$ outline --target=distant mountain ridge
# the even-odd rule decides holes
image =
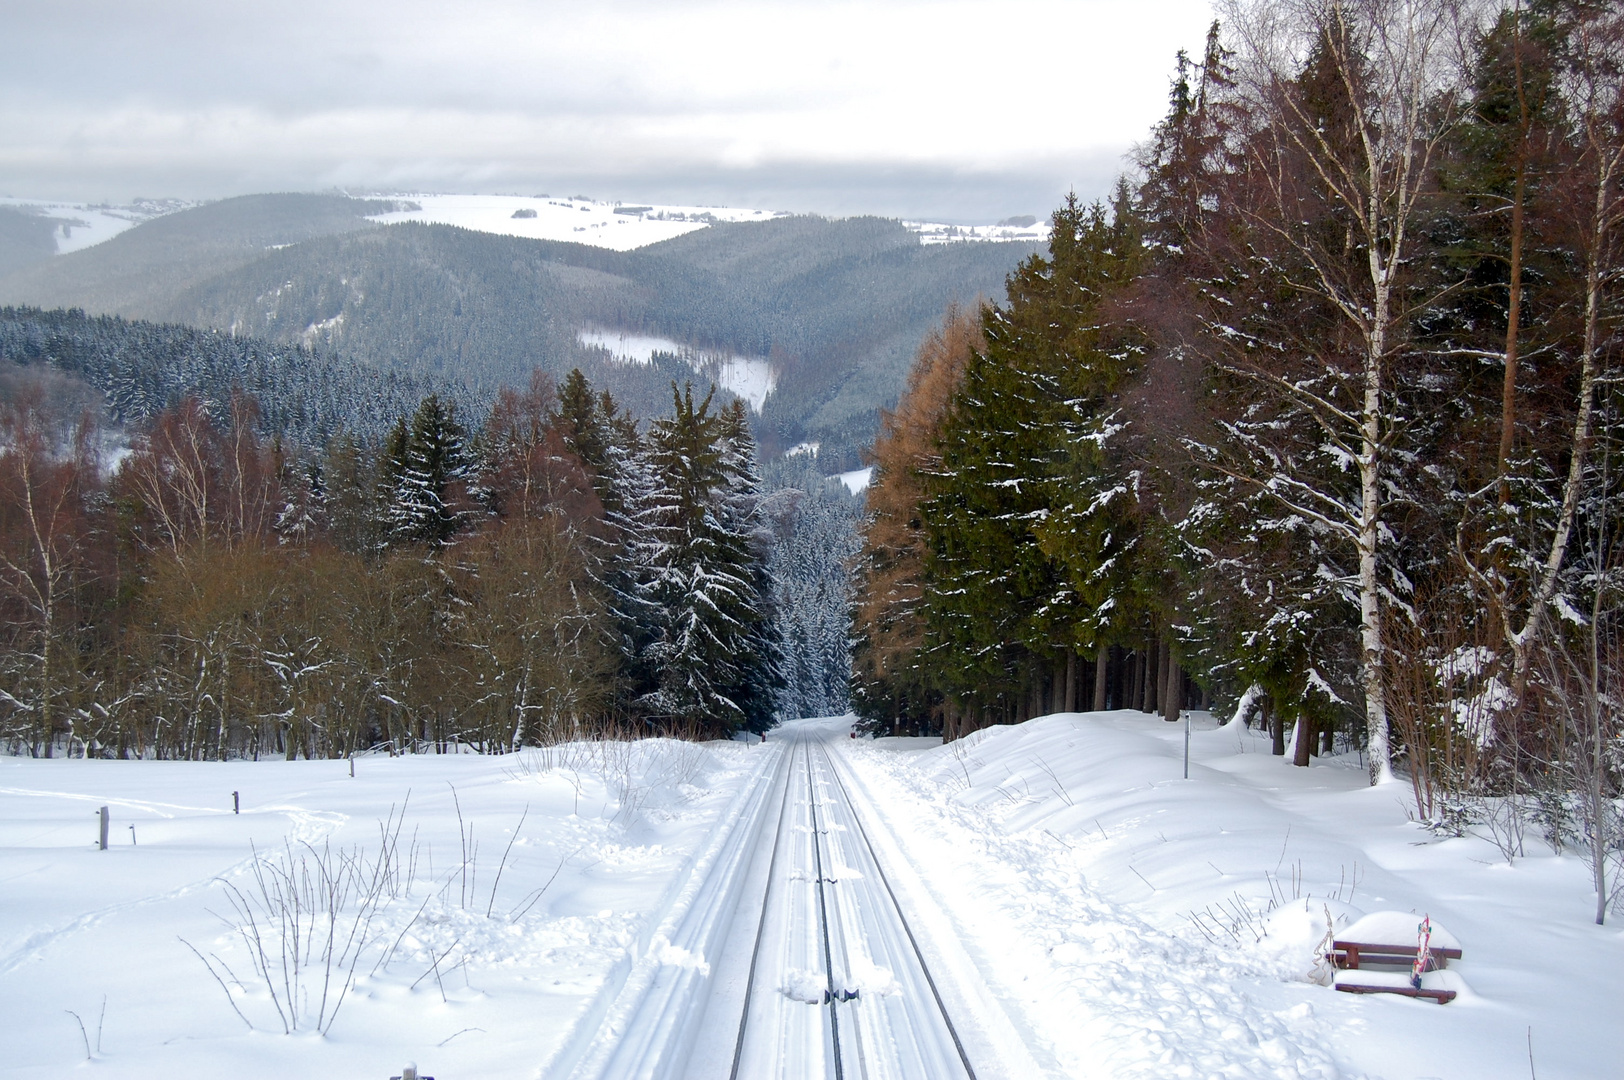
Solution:
[[[480,391],[523,381],[536,366],[559,375],[578,365],[644,415],[664,411],[670,379],[692,376],[682,364],[625,365],[578,339],[586,327],[659,335],[686,346],[769,359],[777,380],[756,424],[769,454],[806,441],[820,442],[831,468],[856,467],[859,448],[871,441],[879,408],[893,403],[917,345],[949,303],[1001,297],[1005,275],[1034,248],[1030,243],[924,244],[899,222],[870,218],[835,220],[801,216],[716,224],[649,246],[622,251],[419,223],[380,225],[366,219],[396,204],[323,195],[264,195],[222,201],[148,221],[100,245],[29,266],[0,280],[0,302],[66,307],[208,328],[339,352],[377,368],[463,382]]]

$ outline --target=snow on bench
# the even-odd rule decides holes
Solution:
[[[1418,919],[1414,913],[1387,911],[1367,915],[1345,929],[1333,942],[1329,957],[1337,969],[1334,978],[1335,990],[1354,993],[1392,993],[1404,996],[1430,998],[1442,1004],[1454,999],[1464,984],[1455,973],[1444,970],[1449,960],[1462,958],[1461,942],[1435,922],[1431,924],[1428,952],[1418,988],[1412,980],[1412,970],[1419,951]],[[1370,970],[1372,966],[1398,970]]]

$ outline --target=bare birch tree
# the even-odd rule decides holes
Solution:
[[[1219,225],[1236,227],[1223,241],[1233,280],[1274,289],[1272,299],[1254,295],[1265,315],[1248,331],[1227,324],[1220,304],[1211,328],[1225,368],[1310,422],[1321,440],[1315,455],[1351,473],[1357,484],[1340,490],[1272,448],[1256,427],[1236,441],[1246,452],[1234,472],[1350,547],[1358,568],[1350,592],[1358,606],[1364,706],[1372,783],[1392,778],[1386,678],[1388,605],[1391,599],[1386,504],[1394,489],[1393,460],[1404,426],[1393,368],[1408,350],[1408,327],[1416,311],[1437,298],[1416,277],[1413,261],[1436,161],[1458,117],[1451,91],[1465,24],[1460,6],[1447,0],[1295,0],[1268,4],[1230,0],[1225,21],[1237,42],[1236,89],[1253,126],[1236,137],[1233,217]]]

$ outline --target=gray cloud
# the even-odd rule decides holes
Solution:
[[[1162,114],[1175,49],[1196,47],[1210,17],[1205,0],[1157,0],[1132,6],[1091,0],[1009,0],[1005,2],[561,3],[120,3],[24,0],[10,4],[0,51],[0,186],[12,194],[89,199],[165,195],[212,197],[257,190],[351,188],[487,191],[577,190],[597,196],[753,205],[834,213],[871,212],[964,221],[1045,210],[1070,186],[1089,196],[1106,190],[1125,150]]]

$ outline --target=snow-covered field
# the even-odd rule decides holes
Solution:
[[[760,221],[787,215],[789,211],[771,211],[734,207],[599,202],[585,197],[498,195],[412,194],[398,197],[420,207],[374,217],[381,222],[418,221],[453,225],[487,233],[574,242],[618,250],[629,250],[666,240],[720,222]],[[1047,242],[1049,222],[1040,218],[1031,224],[963,225],[917,221],[901,222],[925,244],[1001,241]]]
[[[410,1059],[440,1077],[535,1077],[591,1010],[614,995],[634,958],[660,948],[652,936],[739,795],[766,759],[761,747],[652,740],[634,744],[587,744],[507,757],[451,756],[358,759],[353,780],[345,762],[186,763],[0,759],[0,1076],[64,1077],[87,1059],[118,1077],[389,1077]],[[358,855],[360,872],[330,925],[324,883]],[[97,809],[111,811],[110,847],[97,850]],[[283,914],[299,916],[305,938],[296,946]],[[375,871],[386,844],[393,857],[380,878]],[[329,928],[336,933],[331,966],[326,961]]]
[[[1190,781],[1182,780],[1182,728],[1136,712],[1055,716],[983,731],[943,748],[930,739],[854,743],[851,757],[886,818],[909,823],[909,859],[931,885],[949,921],[1068,1077],[1141,1077],[1603,1078],[1624,1075],[1624,931],[1595,925],[1586,868],[1575,855],[1554,856],[1533,834],[1513,865],[1485,838],[1438,838],[1410,820],[1408,786],[1369,787],[1357,758],[1322,759],[1300,770],[1269,754],[1267,739],[1197,714]],[[1326,910],[1340,918],[1387,910],[1426,915],[1461,939],[1464,957],[1451,965],[1465,989],[1451,1004],[1339,993],[1309,980]],[[1192,914],[1206,922],[1217,944],[1194,928]],[[1244,909],[1256,913],[1242,925],[1228,913]]]
[[[583,346],[606,350],[617,362],[647,365],[658,351],[683,357],[695,370],[712,378],[717,385],[744,400],[758,414],[776,385],[776,375],[768,359],[697,350],[670,339],[621,331],[589,328],[578,331],[577,338]]]
[[[871,466],[837,474],[840,480],[853,495],[863,492],[868,486],[872,478],[874,470]]]
[[[418,208],[376,216],[372,220],[387,223],[414,221],[452,225],[476,231],[538,239],[576,242],[616,250],[631,250],[700,229],[715,221],[752,221],[772,219],[774,212],[741,208],[609,203],[582,197],[503,195],[412,194],[395,197],[416,204]]]
[[[58,221],[55,231],[56,252],[63,254],[87,248],[105,241],[142,222],[196,204],[173,200],[152,201],[120,206],[101,204],[82,204],[7,197],[0,197],[0,206],[9,206],[30,211]]]
[[[638,1016],[615,1012],[650,970],[677,970],[703,988],[713,962],[664,935],[719,886],[715,867],[750,864],[716,854],[760,807],[781,747],[652,741],[527,751],[519,756],[368,757],[346,762],[185,763],[0,760],[0,1076],[59,1077],[88,1066],[122,1077],[395,1076],[408,1059],[438,1077],[554,1077],[604,1030],[640,1031]],[[969,966],[944,968],[998,1005],[1044,1075],[1083,1077],[1597,1078],[1615,1076],[1624,1057],[1624,934],[1594,926],[1584,865],[1528,836],[1526,854],[1511,864],[1484,838],[1440,839],[1409,820],[1405,786],[1367,787],[1357,758],[1329,758],[1299,770],[1268,754],[1266,740],[1197,714],[1190,781],[1181,779],[1182,728],[1136,712],[1052,716],[941,746],[934,740],[845,740],[843,720],[791,729],[825,733],[924,941],[957,941]],[[1315,981],[1313,953],[1327,912],[1340,921],[1376,910],[1428,916],[1462,941],[1458,999],[1448,1005],[1339,993]],[[757,925],[748,887],[733,918],[746,941]],[[298,971],[285,970],[295,914],[302,922]],[[97,809],[109,806],[110,849],[96,850]],[[348,882],[330,921],[325,881]]]

